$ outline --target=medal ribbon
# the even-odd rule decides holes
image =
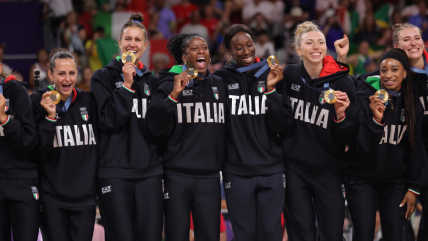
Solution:
[[[264,59],[264,60],[257,63],[252,64],[248,66],[242,67],[235,70],[236,71],[240,73],[246,72],[257,68],[262,67],[262,68],[258,70],[254,76],[257,78],[259,78],[268,68],[269,70],[269,66],[266,59]]]
[[[307,84],[306,80],[302,77],[301,76],[302,81],[305,85],[311,89],[314,89],[312,90],[323,92],[330,89],[329,87],[329,83],[324,83],[324,87],[322,88],[316,88],[312,87],[308,84]]]
[[[424,56],[423,56],[425,67],[425,69],[420,69],[415,67],[411,67],[411,71],[416,72],[414,73],[419,73],[428,75],[428,65],[426,60]]]
[[[198,73],[198,74],[197,78],[206,79],[208,79],[209,78],[211,74],[209,76],[205,76]],[[193,79],[189,79],[189,84],[188,82],[187,87],[193,87]],[[182,68],[183,72],[187,70],[187,66],[185,65],[183,65]]]

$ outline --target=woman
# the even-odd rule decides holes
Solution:
[[[162,165],[161,157],[157,151],[157,144],[148,134],[146,124],[146,116],[147,106],[155,89],[157,80],[139,60],[147,48],[147,31],[142,24],[144,20],[142,14],[133,14],[123,27],[120,34],[119,45],[121,54],[130,51],[135,54],[135,62],[127,62],[123,64],[120,57],[114,59],[105,67],[95,72],[92,77],[90,89],[95,96],[98,109],[100,132],[100,154],[98,170],[98,195],[101,213],[105,226],[106,234],[109,240],[138,240],[157,241],[161,240],[162,230]]]
[[[226,162],[223,173],[226,198],[235,238],[239,240],[281,240],[282,236],[281,225],[281,213],[283,209],[284,191],[284,157],[278,134],[283,132],[292,121],[289,111],[290,104],[284,92],[284,100],[275,88],[276,83],[283,79],[283,69],[277,62],[268,67],[266,61],[255,57],[254,38],[250,29],[244,25],[234,24],[227,29],[224,42],[226,50],[235,61],[223,69],[216,71],[215,74],[225,80],[227,87],[229,101],[227,110],[228,114],[228,133]]]
[[[317,25],[308,21],[298,25],[295,31],[294,47],[303,62],[296,64],[288,65],[284,71],[285,80],[284,87],[290,98],[294,123],[293,130],[281,136],[286,163],[287,193],[285,202],[287,211],[285,216],[289,239],[302,241],[313,240],[316,235],[315,222],[317,220],[319,240],[342,241],[342,233],[345,210],[345,204],[342,189],[343,182],[342,171],[346,145],[351,143],[355,136],[355,105],[356,101],[354,81],[349,75],[349,68],[346,64],[336,61],[330,56],[326,55],[327,50],[325,37]],[[334,90],[336,100],[335,104],[328,104],[324,96],[327,90]]]
[[[51,51],[50,62],[50,69],[47,74],[54,84],[42,89],[31,95],[31,99],[33,103],[33,111],[39,137],[38,156],[40,160],[40,175],[42,211],[41,224],[44,240],[77,240],[81,241],[91,240],[95,221],[96,189],[95,185],[98,155],[98,139],[97,116],[95,100],[92,94],[75,88],[77,74],[76,59],[68,50],[60,49]],[[55,89],[60,95],[59,103],[55,105],[51,98]]]
[[[37,134],[32,113],[31,102],[26,90],[14,76],[3,72],[2,66],[0,63],[0,151],[1,155],[0,168],[0,181],[3,188],[0,193],[0,209],[2,213],[0,217],[0,240],[11,240],[11,229],[13,233],[13,240],[18,241],[33,241],[37,239],[40,219],[39,185],[37,169],[37,163],[31,158],[30,154],[36,146],[37,142]]]
[[[90,67],[85,67],[82,72],[83,72],[81,80],[76,84],[76,87],[85,91],[89,92],[90,90],[90,86],[92,74],[92,71]]]
[[[417,27],[408,23],[403,24],[395,24],[392,29],[393,33],[393,43],[395,48],[399,48],[405,51],[410,63],[410,70],[412,71],[412,75],[414,90],[417,100],[419,100],[424,110],[423,137],[425,145],[425,150],[428,151],[427,145],[428,143],[428,111],[426,111],[428,107],[428,91],[427,87],[428,75],[428,65],[427,67],[428,54],[424,47],[421,30]],[[420,229],[418,233],[418,240],[428,240],[428,214],[424,211],[421,220]],[[428,191],[426,187],[421,191],[421,195],[419,199],[422,205],[424,210],[428,210]]]
[[[194,219],[195,229],[194,234],[196,240],[219,241],[221,196],[220,189],[220,171],[223,165],[226,135],[226,116],[225,111],[227,100],[227,95],[224,83],[220,78],[212,75],[207,69],[210,58],[210,54],[206,40],[198,34],[179,34],[169,40],[167,47],[177,64],[171,68],[159,71],[159,83],[158,88],[154,95],[147,114],[149,131],[163,143],[160,147],[162,151],[164,171],[164,199],[165,233],[167,241],[189,241],[190,211]],[[198,71],[198,77],[191,80],[188,73],[184,72],[188,68],[193,68]]]
[[[413,86],[408,59],[404,51],[396,48],[385,53],[380,60],[380,76],[363,76],[359,77],[358,94],[358,132],[356,142],[350,149],[347,159],[346,185],[347,197],[350,212],[354,225],[354,240],[370,240],[374,238],[375,232],[376,198],[378,199],[382,230],[389,230],[383,233],[384,240],[402,240],[403,228],[406,219],[409,219],[415,208],[416,199],[425,183],[426,175],[424,163],[426,160],[422,137],[422,131],[423,111],[420,103],[413,99]],[[386,100],[374,93],[380,89],[385,89],[390,99]]]
[[[28,80],[29,89],[35,91],[35,85],[34,70],[37,69],[40,71],[40,75],[38,79],[39,81],[39,88],[41,89],[46,87],[51,84],[50,83],[48,77],[47,71],[49,70],[49,57],[47,51],[44,49],[40,49],[37,54],[37,62],[31,67]]]

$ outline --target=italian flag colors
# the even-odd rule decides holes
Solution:
[[[88,114],[84,114],[86,115],[82,115],[83,120],[87,121],[89,119]]]

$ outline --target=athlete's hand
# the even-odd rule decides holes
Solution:
[[[415,205],[417,197],[418,196],[414,193],[410,191],[407,191],[407,192],[402,202],[401,202],[399,207],[403,207],[407,202],[407,209],[405,217],[406,219],[410,219],[411,216],[415,210]]]
[[[270,91],[275,88],[276,84],[282,80],[283,78],[283,68],[281,65],[277,64],[273,64],[269,67],[271,68],[271,72],[269,74],[267,78],[267,91]]]
[[[7,119],[8,117],[5,112],[6,100],[4,96],[0,93],[0,123],[4,123]]]
[[[179,74],[174,76],[174,86],[173,90],[170,95],[171,95],[172,98],[177,99],[179,99],[178,98],[180,94],[184,89],[189,82],[190,79],[187,73],[185,72],[183,72]]]
[[[370,104],[370,108],[376,121],[380,123],[382,122],[384,111],[386,108],[385,103],[376,96],[374,95],[369,97],[371,103]]]
[[[46,91],[43,95],[40,103],[41,105],[45,110],[48,114],[48,117],[52,119],[55,119],[56,107],[56,106],[53,102],[49,97],[52,94],[49,90],[47,93]]]
[[[347,36],[345,35],[344,34],[344,38],[336,40],[334,43],[335,48],[337,55],[337,61],[344,63],[346,63],[346,58],[349,51],[349,41]]]
[[[345,115],[345,110],[349,107],[350,103],[350,102],[349,98],[345,92],[337,91],[335,91],[337,101],[334,103],[334,105],[336,113],[336,120],[338,120],[342,119]]]
[[[122,68],[122,72],[124,79],[124,84],[129,88],[131,88],[134,81],[133,77],[136,75],[135,67],[134,63],[130,62],[127,62]]]

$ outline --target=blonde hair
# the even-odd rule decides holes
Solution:
[[[296,51],[301,45],[301,39],[303,34],[314,31],[320,32],[324,37],[324,35],[317,25],[310,21],[306,21],[302,23],[298,25],[297,25],[296,29],[294,33],[293,43],[293,47],[294,47]]]
[[[422,33],[420,29],[420,28],[412,24],[408,23],[404,23],[402,24],[400,23],[398,24],[393,25],[392,29],[393,35],[393,44],[397,46],[398,46],[398,38],[401,31],[408,28],[413,28],[417,30],[422,37]]]

